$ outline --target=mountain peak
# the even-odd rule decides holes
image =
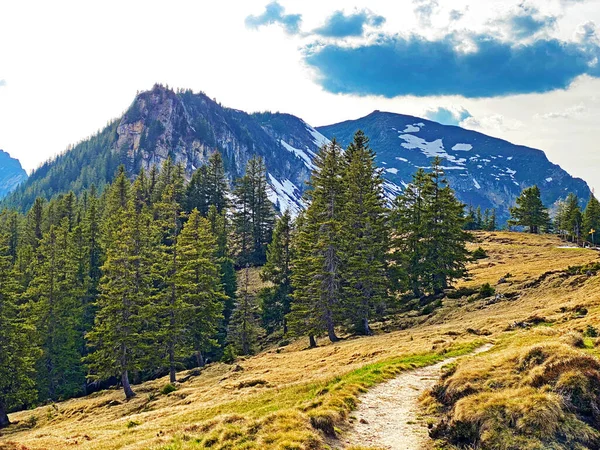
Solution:
[[[27,174],[21,165],[18,159],[11,157],[9,153],[1,149],[0,150],[0,199],[4,197],[15,189],[16,189],[18,185],[27,179]]]

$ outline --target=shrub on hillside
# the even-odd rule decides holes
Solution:
[[[443,420],[431,430],[432,437],[443,439],[462,448],[503,449],[596,449],[600,443],[600,362],[595,358],[564,344],[538,345],[514,351],[505,350],[482,358],[476,358],[459,365],[451,375],[443,379],[429,394],[436,401],[444,414]]]
[[[487,253],[482,247],[478,247],[477,249],[473,251],[471,255],[474,261],[475,260],[476,260],[488,258],[488,254]]]
[[[479,297],[483,299],[483,298],[487,298],[493,296],[495,293],[495,288],[490,285],[489,283],[484,283],[479,290]]]

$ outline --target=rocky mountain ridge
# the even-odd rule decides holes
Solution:
[[[502,140],[457,127],[446,126],[420,118],[376,111],[364,118],[316,128],[290,114],[264,112],[251,114],[223,106],[203,93],[194,93],[189,90],[174,91],[156,84],[152,90],[139,93],[123,117],[96,135],[44,165],[7,200],[25,209],[36,195],[52,196],[69,189],[78,190],[95,184],[99,187],[111,180],[117,166],[123,163],[130,174],[161,164],[169,156],[184,166],[188,177],[216,151],[221,152],[227,173],[231,181],[242,175],[247,161],[255,155],[263,156],[268,172],[267,176],[271,189],[270,198],[279,210],[290,209],[295,215],[303,208],[302,196],[313,165],[313,159],[321,146],[335,137],[344,147],[350,142],[355,131],[361,128],[369,137],[379,165],[384,169],[386,195],[391,199],[399,193],[418,167],[428,167],[433,156],[442,156],[448,177],[459,198],[467,204],[496,209],[501,220],[508,218],[508,208],[523,188],[535,184],[540,185],[546,204],[551,205],[572,191],[585,200],[589,195],[589,188],[583,180],[573,178],[558,166],[550,163],[542,151],[514,145]]]

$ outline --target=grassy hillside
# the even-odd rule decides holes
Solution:
[[[176,391],[166,393],[167,378],[155,380],[137,387],[138,396],[127,403],[118,389],[10,415],[14,425],[0,433],[0,448],[45,449],[69,447],[85,449],[148,448],[155,449],[230,448],[323,449],[339,427],[343,427],[361,392],[403,370],[434,363],[450,356],[467,353],[487,340],[497,343],[492,356],[478,357],[465,363],[486,372],[486,382],[472,391],[460,388],[475,383],[467,367],[448,374],[438,391],[448,392],[448,384],[465,395],[445,397],[433,395],[427,406],[436,417],[444,417],[449,426],[439,428],[440,438],[452,439],[452,425],[457,421],[455,404],[475,394],[490,395],[497,377],[509,389],[523,388],[518,378],[504,376],[513,369],[510,362],[533,345],[561,342],[559,351],[548,347],[547,354],[587,353],[593,359],[599,354],[595,339],[576,334],[585,332],[588,326],[600,323],[600,277],[593,266],[582,267],[599,261],[598,253],[591,250],[561,248],[561,242],[553,236],[534,236],[512,233],[482,233],[474,247],[481,246],[490,256],[471,265],[471,278],[460,283],[465,296],[444,299],[434,307],[423,305],[421,312],[406,312],[381,323],[376,337],[348,338],[336,344],[321,342],[318,348],[308,350],[305,340],[269,350],[231,365],[216,363],[202,370],[182,373]],[[475,292],[483,283],[491,283],[500,295],[483,298]],[[482,423],[487,410],[472,419],[475,434],[483,431],[475,426]],[[532,395],[547,384],[525,386]],[[503,375],[492,369],[501,366],[507,368]]]

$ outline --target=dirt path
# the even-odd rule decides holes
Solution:
[[[422,393],[433,387],[440,376],[440,371],[443,366],[456,360],[458,358],[450,358],[437,364],[405,372],[392,380],[378,385],[360,397],[360,404],[354,414],[356,419],[350,430],[342,440],[344,447],[355,446],[375,447],[391,450],[419,450],[425,448],[429,440],[427,425],[418,421],[419,411],[418,400]],[[492,344],[486,344],[469,355],[485,352],[491,348]]]

